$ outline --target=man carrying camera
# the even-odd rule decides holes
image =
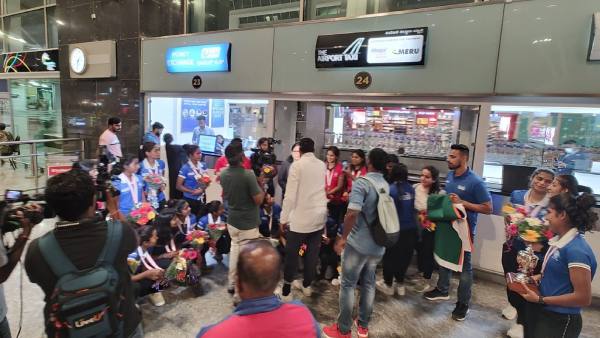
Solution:
[[[87,336],[105,336],[142,337],[141,314],[135,305],[131,278],[126,261],[128,254],[137,248],[137,240],[134,230],[126,224],[115,221],[102,221],[95,216],[96,188],[90,175],[82,170],[75,169],[48,179],[45,193],[47,205],[54,210],[59,219],[54,230],[31,242],[26,255],[25,268],[29,279],[40,286],[45,294],[46,305],[43,309],[48,337]],[[117,201],[107,192],[107,208],[111,215],[118,212]]]
[[[11,334],[8,320],[6,316],[7,312],[7,306],[5,301],[4,292],[2,284],[7,280],[14,269],[20,258],[31,233],[33,226],[41,221],[41,216],[35,219],[31,219],[26,216],[30,213],[41,213],[41,208],[36,205],[29,205],[11,214],[14,215],[5,221],[8,222],[17,222],[23,230],[17,237],[14,244],[7,253],[5,245],[0,245],[0,338],[10,338]],[[8,224],[0,224],[4,228]],[[3,230],[2,235],[5,235]]]
[[[255,152],[251,155],[250,159],[254,173],[258,177],[263,174],[270,179],[266,182],[267,186],[266,192],[273,197],[275,193],[275,188],[272,179],[276,174],[276,170],[275,166],[276,162],[276,156],[273,152],[273,143],[280,142],[271,138],[261,137],[257,143],[257,148],[252,150]]]

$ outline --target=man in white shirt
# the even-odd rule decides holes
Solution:
[[[120,118],[116,117],[111,117],[108,121],[108,127],[101,135],[99,139],[99,146],[106,146],[109,153],[113,156],[118,158],[122,158],[122,154],[121,145],[116,133],[121,131],[122,126],[122,122]]]
[[[327,218],[327,201],[325,189],[326,166],[324,162],[314,156],[314,141],[309,138],[304,138],[299,141],[301,158],[290,166],[280,220],[281,234],[285,231],[289,223],[289,230],[286,235],[287,240],[284,271],[284,283],[282,291],[282,296],[285,301],[291,300],[291,286],[302,290],[304,296],[310,296],[312,291],[310,286],[316,275],[316,268],[322,235]],[[307,245],[303,252],[304,263],[304,278],[303,282],[293,280],[297,270],[299,251],[303,243]]]

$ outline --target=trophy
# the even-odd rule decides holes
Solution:
[[[506,274],[506,277],[508,288],[518,293],[524,293],[525,291],[521,284],[522,283],[529,284],[528,287],[535,290],[537,293],[537,287],[531,277],[539,260],[539,259],[535,254],[531,245],[528,245],[526,249],[518,252],[516,260],[519,267],[519,272],[517,273],[510,272]]]

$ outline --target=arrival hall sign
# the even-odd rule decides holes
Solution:
[[[317,68],[354,67],[389,66],[424,65],[428,27],[368,32],[353,33],[318,36],[315,53],[315,64]]]

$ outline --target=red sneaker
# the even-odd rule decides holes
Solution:
[[[360,326],[357,320],[355,320],[355,324],[357,328],[357,333],[359,338],[368,338],[368,328],[363,328],[365,327]]]
[[[323,327],[323,334],[324,338],[352,338],[351,332],[350,332],[346,334],[342,334],[339,330],[337,323],[335,323],[329,326]]]

